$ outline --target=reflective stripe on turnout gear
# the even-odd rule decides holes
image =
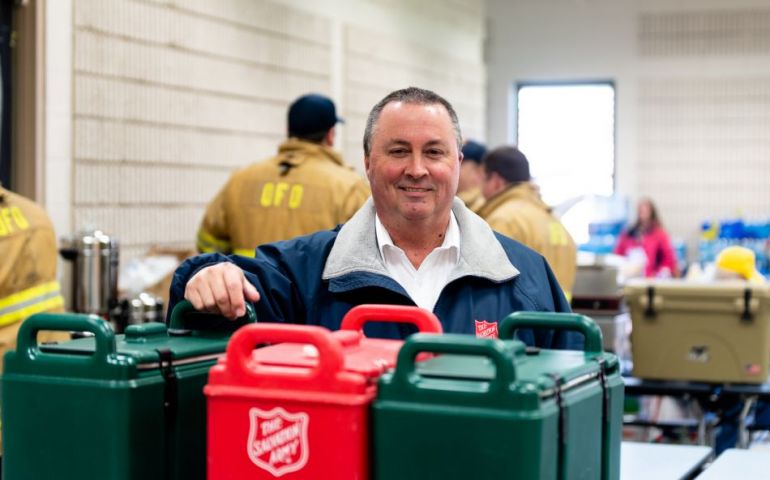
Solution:
[[[51,281],[21,291],[0,299],[0,326],[4,326],[26,318],[33,314],[50,310],[64,305],[63,299],[60,293],[60,287],[58,281]]]
[[[232,247],[230,242],[216,238],[204,230],[198,230],[197,241],[197,246],[199,251],[203,253],[230,253]]]

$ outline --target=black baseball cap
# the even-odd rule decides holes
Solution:
[[[291,104],[288,111],[288,130],[290,136],[299,136],[308,135],[325,132],[332,128],[337,122],[343,122],[343,120],[337,116],[335,106],[332,100],[325,96],[318,94],[307,94],[300,97]]]
[[[462,147],[463,159],[464,161],[467,160],[480,164],[482,160],[487,151],[486,147],[482,144],[469,139]]]

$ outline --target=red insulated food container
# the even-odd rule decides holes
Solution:
[[[332,478],[369,479],[369,406],[375,395],[376,381],[387,368],[393,367],[402,341],[366,338],[363,334],[363,324],[372,321],[388,321],[414,323],[422,333],[441,333],[441,325],[433,314],[415,307],[401,307],[386,305],[367,305],[353,308],[342,321],[341,330],[332,332],[323,327],[266,323],[247,325],[236,332],[229,342],[225,357],[210,371],[208,384],[204,390],[208,404],[208,450],[207,471],[209,480],[260,479],[285,478],[291,480]],[[255,350],[256,346],[266,343],[277,344]]]

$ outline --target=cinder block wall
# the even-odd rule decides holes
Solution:
[[[449,52],[441,52],[409,40],[377,33],[356,25],[349,25],[345,31],[345,57],[347,61],[345,71],[345,95],[347,116],[350,125],[349,132],[361,132],[346,137],[345,154],[350,159],[360,159],[362,155],[362,136],[369,111],[373,105],[394,88],[411,85],[432,89],[448,99],[453,105],[462,123],[463,134],[466,138],[485,139],[485,115],[486,89],[484,69],[477,59],[456,58]]]
[[[292,99],[305,92],[320,92],[333,96],[347,122],[342,128],[338,147],[351,164],[362,170],[361,139],[366,113],[386,92],[412,84],[434,89],[455,103],[467,136],[485,138],[485,71],[483,59],[484,23],[483,0],[433,0],[422,2],[399,0],[316,1],[210,0],[73,0],[72,135],[72,188],[71,223],[74,230],[95,226],[120,239],[122,261],[143,253],[153,245],[191,248],[203,210],[233,169],[271,155],[284,137],[286,108]]]

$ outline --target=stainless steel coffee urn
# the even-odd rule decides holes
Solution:
[[[164,322],[163,311],[163,301],[161,298],[145,292],[140,292],[134,296],[120,300],[121,318],[121,327],[125,328],[125,326],[150,322]]]
[[[72,310],[79,313],[95,314],[109,320],[112,312],[117,305],[119,250],[118,240],[99,230],[87,230],[68,238],[62,239],[62,245],[60,251],[62,257],[73,263],[72,274]]]

